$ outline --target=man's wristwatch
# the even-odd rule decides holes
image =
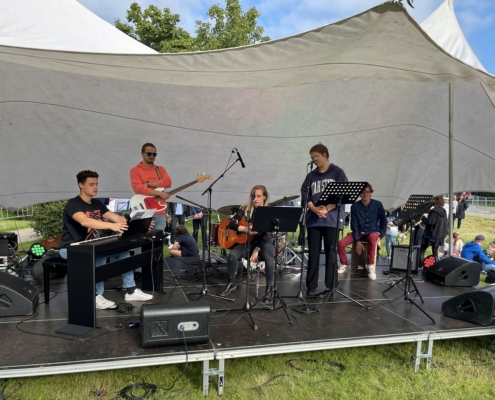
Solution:
[[[260,249],[259,247],[255,247],[254,252],[257,253],[261,250]]]

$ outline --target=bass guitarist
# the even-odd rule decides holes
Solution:
[[[156,188],[170,188],[172,185],[172,181],[165,168],[154,164],[157,154],[157,148],[151,143],[145,143],[142,147],[141,155],[143,160],[130,170],[130,179],[133,190],[136,194],[159,197],[161,199],[160,204],[164,207],[156,210],[153,218],[154,224],[154,229],[159,229],[164,230],[166,226],[166,200],[171,196],[166,192]]]
[[[257,263],[259,256],[265,263],[266,289],[265,294],[261,301],[266,304],[271,304],[273,300],[274,270],[275,265],[274,258],[275,250],[270,237],[270,233],[259,232],[251,232],[250,257],[250,262]],[[267,206],[269,203],[269,195],[264,185],[256,185],[251,189],[249,198],[246,204],[243,205],[232,218],[229,224],[228,228],[236,232],[245,234],[248,230],[247,224],[245,220],[247,214],[252,218],[254,210],[259,206]],[[237,289],[237,284],[235,278],[238,267],[238,261],[244,257],[246,244],[237,243],[232,249],[229,255],[228,262],[228,283],[218,295],[225,296]]]

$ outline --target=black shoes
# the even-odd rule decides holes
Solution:
[[[306,295],[308,297],[315,297],[316,295],[316,289],[310,289],[308,288]]]
[[[261,302],[267,305],[272,304],[273,302],[273,298],[274,294],[273,290],[273,286],[270,286],[266,288],[265,295],[262,297]]]
[[[237,283],[233,282],[228,282],[228,283],[222,291],[220,292],[219,293],[220,296],[226,296],[237,289]]]

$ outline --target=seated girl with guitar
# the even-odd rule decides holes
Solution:
[[[238,239],[236,243],[232,248],[228,260],[228,283],[218,295],[225,296],[237,289],[237,284],[235,278],[238,267],[238,261],[244,257],[247,249],[247,238],[246,233],[248,229],[246,220],[246,216],[253,217],[254,210],[259,206],[267,206],[269,203],[269,197],[265,186],[261,185],[256,185],[251,189],[249,198],[247,203],[243,205],[231,219],[228,228]],[[251,232],[250,239],[250,261],[254,263],[258,263],[258,257],[265,261],[266,291],[264,296],[261,301],[267,304],[272,303],[273,299],[274,271],[275,264],[274,259],[275,250],[270,237],[270,233],[260,232]],[[238,236],[238,232],[244,234]]]

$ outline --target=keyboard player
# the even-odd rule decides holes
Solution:
[[[127,229],[126,218],[110,211],[107,207],[94,198],[98,192],[98,174],[93,171],[86,170],[77,173],[77,181],[80,191],[79,195],[69,200],[64,208],[63,217],[63,233],[60,245],[60,256],[67,260],[67,247],[73,243],[94,239],[100,236],[100,229],[108,229],[120,234]],[[136,287],[133,270],[121,275],[124,289],[126,290],[125,301],[150,301],[154,296],[143,292]],[[97,282],[95,288],[97,309],[106,309],[115,306],[114,302],[103,297],[104,289],[104,282]],[[105,264],[108,257],[119,260],[130,256],[128,250],[108,256],[97,258],[94,265],[98,267]]]

